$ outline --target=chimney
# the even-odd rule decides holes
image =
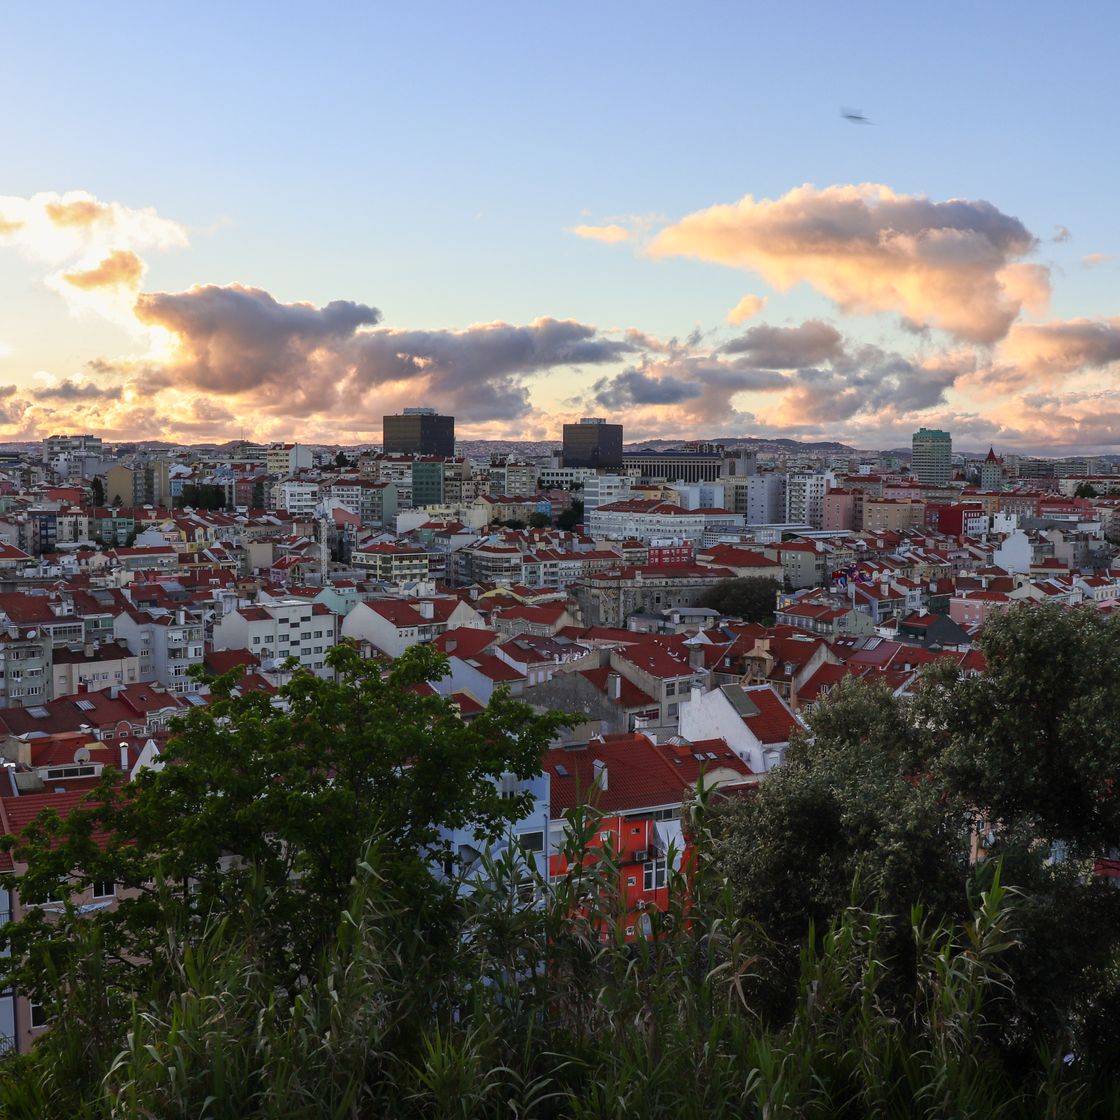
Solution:
[[[690,647],[689,652],[689,668],[697,670],[703,669],[704,663],[703,649],[698,645]]]
[[[434,615],[434,605],[431,601],[425,600],[420,600],[417,604],[417,609],[422,618],[429,620],[433,619]]]
[[[594,783],[605,792],[608,788],[608,771],[606,763],[600,759],[593,760]]]
[[[610,671],[607,676],[607,694],[610,699],[616,701],[620,699],[621,685],[621,677],[619,672],[615,671]]]
[[[84,643],[83,652],[83,656],[88,659],[92,658],[96,648],[92,641],[88,641]]]
[[[119,743],[120,770],[123,774],[128,775],[131,769],[129,761],[129,750],[127,742],[123,741]]]
[[[458,643],[456,639],[448,639],[445,644],[444,649],[447,654],[453,653],[457,648]]]
[[[703,691],[702,686],[696,682],[692,682],[690,689],[690,703],[698,705],[702,699]]]

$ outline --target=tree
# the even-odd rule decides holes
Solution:
[[[48,816],[15,845],[20,859],[29,864],[19,890],[32,903],[54,896],[70,875],[81,885],[110,879],[137,897],[123,897],[116,911],[80,916],[69,910],[54,924],[33,906],[21,922],[2,927],[0,941],[12,947],[14,975],[22,989],[51,1002],[59,997],[51,978],[66,971],[69,951],[81,942],[75,926],[96,930],[111,983],[127,991],[140,987],[165,960],[168,925],[189,936],[214,913],[235,924],[247,891],[267,901],[240,935],[251,939],[279,983],[296,984],[334,934],[349,895],[355,866],[365,844],[376,837],[383,868],[421,908],[442,904],[430,867],[455,854],[446,850],[448,830],[466,828],[494,840],[529,809],[528,795],[503,798],[497,779],[509,772],[523,779],[539,773],[544,750],[565,716],[538,715],[500,690],[480,716],[466,725],[451,702],[418,687],[446,675],[446,658],[426,646],[409,650],[388,671],[342,644],[327,656],[334,680],[297,671],[281,691],[282,711],[262,691],[233,695],[237,671],[213,681],[216,702],[192,711],[178,723],[160,770],[147,769],[125,788],[111,774],[102,779],[94,801],[64,821]],[[110,837],[103,847],[93,841],[98,833]]]
[[[181,507],[189,506],[198,509],[217,510],[226,508],[226,493],[223,487],[215,484],[184,484],[180,497],[176,500],[176,504]]]
[[[339,449],[335,457],[335,466],[339,468],[344,468],[349,465],[349,460],[343,450]]]
[[[546,514],[542,512],[535,512],[530,515],[528,523],[529,527],[539,529],[546,528],[551,525],[551,518]]]
[[[938,913],[962,914],[969,848],[965,814],[923,765],[931,750],[928,731],[911,720],[906,707],[886,688],[849,678],[834,689],[829,701],[814,708],[807,732],[796,732],[783,765],[767,776],[754,798],[730,803],[723,809],[720,841],[724,871],[735,890],[743,911],[792,948],[801,943],[811,922],[823,929],[851,903],[853,881],[864,891],[860,904],[878,903],[886,913],[907,915],[915,903],[933,904]]]
[[[779,582],[773,578],[748,577],[724,580],[709,589],[701,599],[698,605],[717,610],[722,614],[738,617],[747,622],[771,622],[776,608],[776,596],[782,590]]]
[[[988,665],[984,675],[952,681],[940,690],[930,715],[943,725],[947,747],[941,765],[953,787],[1010,830],[1026,829],[1034,838],[1060,844],[1072,855],[1085,856],[1120,847],[1120,799],[1116,795],[1116,777],[1120,769],[1120,617],[1102,614],[1090,606],[1073,608],[1047,605],[1007,611],[986,624],[980,644]]]
[[[1076,488],[1074,494],[1075,498],[1094,498],[1099,496],[1097,489],[1087,481],[1079,484]]]
[[[584,514],[584,503],[576,498],[572,503],[570,508],[563,511],[557,516],[557,528],[566,531],[573,531],[578,524],[582,523]]]
[[[105,493],[104,484],[100,477],[94,477],[91,482],[91,497],[93,505],[97,507],[104,506],[105,498]]]

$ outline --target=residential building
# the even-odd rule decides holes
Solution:
[[[131,653],[138,657],[140,680],[156,682],[177,694],[198,692],[201,684],[190,675],[191,668],[202,663],[204,651],[204,624],[198,613],[180,608],[160,613],[143,610],[126,610],[114,619],[114,637],[125,644]]]
[[[292,597],[257,606],[237,608],[222,618],[214,627],[213,645],[216,650],[231,649],[247,649],[264,664],[270,661],[282,663],[289,657],[295,657],[303,667],[319,673],[324,671],[325,655],[336,642],[336,617],[326,605]]]
[[[911,472],[918,481],[927,484],[945,484],[953,478],[952,457],[952,442],[950,432],[922,427],[912,436],[912,449]]]

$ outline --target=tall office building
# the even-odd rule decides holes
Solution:
[[[935,429],[923,428],[913,434],[911,469],[912,473],[917,480],[924,484],[942,485],[949,482],[953,478],[952,459],[952,443],[950,433]]]
[[[433,408],[406,408],[402,415],[388,415],[383,417],[383,449],[386,453],[432,455],[452,458],[455,453],[454,417],[438,415]]]
[[[578,424],[564,424],[563,429],[563,465],[567,468],[604,469],[616,469],[621,467],[623,462],[623,428],[621,424],[612,424],[601,418],[582,418]]]

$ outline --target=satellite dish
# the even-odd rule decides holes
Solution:
[[[84,764],[89,762],[91,758],[91,752],[87,746],[81,746],[74,752],[74,762],[77,764]]]

